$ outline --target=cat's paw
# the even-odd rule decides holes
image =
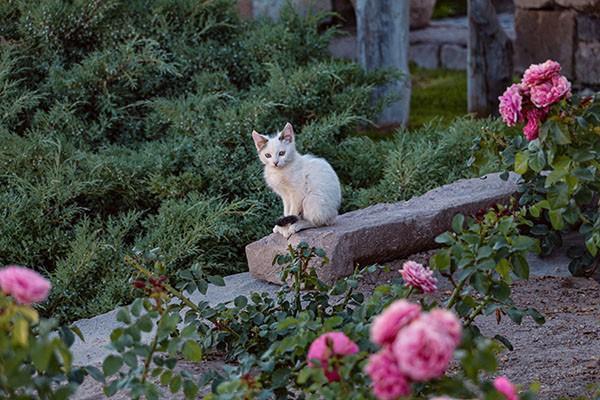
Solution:
[[[276,225],[275,225],[273,229],[273,233],[277,233],[280,234],[286,238],[288,238],[289,237],[287,228]]]

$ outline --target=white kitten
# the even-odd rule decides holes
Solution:
[[[341,190],[338,178],[334,170],[326,160],[310,155],[302,155],[296,151],[293,127],[289,122],[281,132],[271,137],[265,136],[253,130],[252,135],[261,161],[265,165],[264,174],[266,182],[271,189],[282,198],[284,209],[284,220],[296,221],[288,226],[278,226],[286,224],[280,223],[273,228],[273,232],[278,232],[287,238],[300,230],[332,224],[337,215],[341,200]]]

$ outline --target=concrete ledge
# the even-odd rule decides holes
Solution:
[[[292,236],[289,241],[279,234],[272,234],[248,245],[246,251],[250,273],[256,278],[279,284],[279,268],[271,266],[275,255],[286,253],[288,244],[296,245],[303,241],[325,250],[330,259],[330,263],[316,272],[323,281],[330,282],[351,273],[356,263],[364,265],[369,263],[389,261],[435,247],[434,238],[450,228],[452,218],[456,213],[472,214],[483,208],[489,207],[497,203],[504,203],[517,192],[517,176],[512,174],[508,181],[501,180],[498,174],[491,174],[484,177],[459,181],[433,190],[421,196],[408,201],[390,204],[380,204],[341,215],[336,220],[335,225],[300,232]]]

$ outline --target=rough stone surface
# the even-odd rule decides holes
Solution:
[[[90,319],[79,320],[75,324],[81,330],[86,342],[84,342],[77,338],[71,349],[74,357],[73,361],[75,365],[93,365],[100,364],[105,357],[112,352],[108,347],[110,340],[110,332],[122,324],[116,321],[117,309]],[[202,300],[207,301],[212,305],[229,302],[239,295],[247,295],[253,292],[265,292],[274,293],[279,287],[251,278],[248,273],[242,273],[225,277],[226,286],[222,287],[218,287],[210,284],[206,295],[204,296],[197,292],[191,296],[192,301],[197,302]]]
[[[436,2],[436,0],[410,0],[410,29],[417,29],[425,27],[429,24]]]
[[[428,28],[411,32],[410,37],[410,45],[422,43],[452,43],[467,46],[468,30],[465,22],[464,26],[456,24],[440,23],[433,22]]]
[[[516,16],[516,51],[517,69],[522,72],[531,64],[544,62],[548,59],[553,59],[561,64],[563,73],[569,78],[573,78],[574,72],[573,62],[575,31],[576,27],[575,18],[576,12],[569,11],[525,10],[517,7]]]
[[[328,48],[329,52],[333,57],[357,61],[356,42],[356,37],[355,33],[346,35],[333,38],[329,44]]]
[[[441,63],[442,67],[450,69],[459,70],[465,70],[467,61],[467,48],[459,45],[450,44],[448,45],[443,45],[441,49],[440,58]]]
[[[587,15],[583,14],[579,14],[577,17],[577,35],[578,41],[600,41],[600,16]]]
[[[575,9],[579,11],[592,12],[596,13],[600,12],[600,0],[555,0],[556,4],[562,7]]]
[[[586,84],[593,84],[597,85],[600,84],[600,41],[592,43],[580,42],[575,56],[576,58],[576,76],[578,82]]]
[[[520,8],[531,9],[535,9],[546,8],[550,7],[554,5],[554,0],[515,0],[515,6]]]
[[[512,176],[508,181],[501,180],[498,174],[491,174],[485,177],[459,181],[441,187],[409,201],[390,204],[380,204],[341,215],[336,220],[334,225],[300,232],[292,236],[289,241],[279,234],[272,234],[246,246],[246,253],[250,272],[254,277],[275,283],[280,283],[277,269],[272,266],[272,261],[276,255],[286,253],[288,244],[295,245],[303,241],[326,250],[331,262],[323,267],[317,266],[317,272],[321,279],[329,282],[351,273],[356,263],[362,264],[387,261],[405,256],[434,246],[434,238],[449,229],[453,216],[457,213],[471,214],[497,203],[507,201],[516,191],[516,177]]]
[[[424,43],[422,44],[417,44],[410,46],[410,52],[409,56],[411,61],[412,61],[420,67],[430,69],[438,68],[440,64],[439,59],[439,45],[435,44],[430,44]]]

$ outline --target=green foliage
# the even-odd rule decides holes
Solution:
[[[410,65],[412,88],[409,127],[413,129],[417,129],[436,119],[445,125],[449,124],[456,118],[467,114],[467,78],[465,72],[441,69],[426,69]]]
[[[600,190],[600,141],[599,137],[600,113],[599,95],[583,98],[575,96],[551,107],[549,116],[540,129],[540,137],[528,143],[522,135],[506,138],[504,142],[490,142],[481,148],[489,152],[491,148],[501,152],[504,167],[523,176],[520,185],[520,204],[526,206],[534,223],[530,230],[531,234],[540,238],[543,253],[547,254],[562,243],[561,234],[577,228],[584,238],[584,245],[568,250],[573,259],[568,269],[575,275],[591,275],[597,266],[596,260],[600,246],[600,216],[597,197]]]
[[[467,168],[472,152],[467,150],[481,137],[488,137],[503,131],[501,124],[493,120],[475,120],[465,118],[454,121],[448,128],[434,122],[412,132],[399,131],[391,141],[378,142],[372,145],[378,157],[372,162],[383,163],[383,178],[374,185],[351,194],[346,207],[363,207],[376,202],[392,202],[407,199],[456,180],[475,176],[473,169]],[[494,171],[498,166],[497,157],[492,156],[485,159],[477,174],[482,174]]]
[[[252,293],[249,297],[239,296],[229,303],[210,307],[206,301],[194,302],[182,291],[170,286],[161,274],[167,269],[162,262],[152,264],[152,260],[128,260],[140,275],[135,287],[143,288],[145,297],[120,310],[116,318],[125,324],[111,334],[112,347],[118,352],[107,357],[103,365],[104,376],[111,377],[110,382],[98,377],[105,385],[105,394],[111,395],[121,390],[133,398],[158,398],[159,385],[175,393],[183,391],[185,398],[194,398],[202,385],[213,392],[206,399],[273,398],[336,399],[341,398],[372,399],[370,381],[364,370],[369,355],[378,349],[369,339],[369,329],[374,317],[393,301],[410,296],[411,290],[400,285],[399,279],[378,287],[367,297],[355,291],[364,274],[376,272],[381,267],[373,266],[355,270],[354,274],[329,285],[321,281],[312,267],[316,264],[326,268],[327,258],[323,250],[301,243],[295,247],[290,246],[288,252],[275,258],[274,265],[280,268],[284,284],[276,294]],[[453,373],[431,381],[413,384],[414,398],[428,398],[434,395],[447,394],[463,398],[501,398],[483,374],[493,374],[497,367],[498,343],[483,337],[472,325],[465,331],[456,356],[457,363]],[[361,352],[333,360],[341,378],[339,382],[328,382],[321,368],[308,366],[306,358],[309,346],[319,335],[333,331],[342,331],[359,345]],[[180,358],[200,363],[216,355],[225,357],[227,362],[222,371],[209,371],[194,380],[187,371],[176,368]],[[182,273],[181,278],[187,283],[179,289],[205,292],[208,280],[221,285],[221,281],[206,276],[199,267]],[[437,304],[426,297],[420,300],[422,309],[429,310]],[[520,399],[532,399],[532,393],[523,392]],[[141,339],[144,332],[150,333],[150,339]],[[473,321],[465,316],[467,326]],[[458,220],[455,225],[458,229],[461,225]]]
[[[169,271],[200,265],[206,272],[225,274],[243,270],[243,246],[267,233],[280,212],[280,203],[264,184],[250,133],[254,129],[270,134],[290,120],[295,126],[302,149],[328,158],[341,172],[343,181],[356,187],[369,185],[366,168],[360,169],[353,157],[362,145],[369,150],[359,156],[366,167],[381,170],[368,155],[377,148],[372,142],[349,137],[358,125],[370,120],[378,110],[370,102],[372,87],[388,79],[385,73],[366,74],[357,64],[331,60],[325,49],[334,30],[319,32],[319,14],[303,18],[286,8],[279,23],[239,20],[233,0],[109,0],[50,1],[13,0],[0,3],[0,182],[3,189],[0,193],[0,263],[27,265],[51,275],[55,290],[42,311],[66,320],[92,316],[133,299],[126,286],[131,272],[123,266],[123,256],[156,249]]]
[[[39,320],[38,314],[34,309],[27,305],[16,304],[11,298],[4,295],[0,292],[0,397],[8,399],[66,399],[73,395],[76,389],[82,382],[86,372],[83,368],[75,368],[72,364],[72,355],[69,349],[74,341],[74,333],[66,327],[57,328],[57,320]]]
[[[539,253],[538,241],[520,232],[533,224],[525,218],[525,211],[499,205],[489,210],[482,210],[473,218],[458,214],[453,218],[452,231],[444,233],[436,238],[436,242],[443,246],[430,260],[431,265],[449,279],[454,287],[454,291],[447,304],[448,309],[454,307],[458,315],[464,318],[469,327],[478,315],[483,314],[488,315],[495,314],[498,321],[506,314],[514,322],[520,324],[523,316],[530,315],[537,323],[544,323],[544,317],[533,308],[520,309],[515,306],[510,297],[511,291],[510,285],[514,279],[529,279],[529,268],[526,258],[527,254],[533,252]],[[511,345],[506,338],[498,336],[495,338],[512,350]]]

